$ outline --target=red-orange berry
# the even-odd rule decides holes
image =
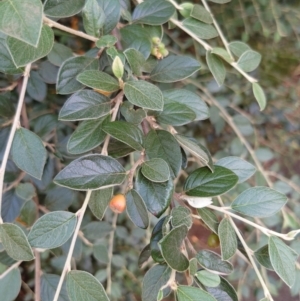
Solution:
[[[122,194],[117,194],[110,200],[109,205],[110,209],[114,212],[120,214],[118,213],[122,213],[125,210],[126,206],[126,200],[124,195]]]

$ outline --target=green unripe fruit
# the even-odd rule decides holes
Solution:
[[[161,49],[160,52],[163,57],[166,57],[169,53],[169,51],[165,48],[163,49]]]
[[[158,45],[161,41],[159,37],[152,37],[152,43],[156,45]]]
[[[207,245],[212,248],[215,248],[219,247],[220,243],[218,235],[214,234],[216,233],[211,233],[208,237],[207,241]]]
[[[194,6],[194,4],[189,2],[185,2],[181,4],[180,7],[184,8],[180,10],[179,9],[180,14],[185,18],[191,17],[190,16],[191,12]]]

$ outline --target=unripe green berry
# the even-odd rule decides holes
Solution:
[[[191,12],[194,6],[194,4],[189,2],[185,2],[181,4],[180,7],[184,8],[180,10],[179,9],[180,14],[185,18],[191,17],[190,16]]]
[[[169,51],[165,48],[163,49],[161,49],[160,52],[163,57],[166,57],[169,53]]]
[[[161,41],[159,37],[152,37],[152,43],[156,45],[158,45]]]

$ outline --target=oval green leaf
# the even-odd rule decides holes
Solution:
[[[234,173],[228,169],[220,166],[215,166],[213,174],[209,168],[205,167],[200,168],[191,173],[186,180],[184,187],[185,193],[190,196],[206,197],[210,197],[220,195],[226,192],[236,185],[238,181],[238,177]]]
[[[237,293],[236,292],[232,285],[225,279],[222,277],[220,277],[221,281],[220,285],[216,287],[206,287],[206,290],[219,301],[238,301]]]
[[[210,24],[207,24],[203,22],[201,22],[193,18],[189,17],[185,19],[184,19],[182,23],[183,26],[194,35],[201,39],[210,39],[214,38],[218,36],[218,33],[214,26]]]
[[[145,81],[139,80],[141,81],[129,81],[125,83],[124,88],[124,93],[130,103],[143,108],[158,111],[162,111],[163,107],[163,98],[162,93],[159,88],[152,84]]]
[[[296,275],[296,262],[298,255],[294,250],[289,247],[277,237],[271,236],[269,239],[269,254],[271,263],[275,271],[282,280],[290,287],[294,284]]]
[[[213,271],[219,274],[224,275],[230,274],[233,270],[233,266],[227,261],[223,261],[218,254],[208,250],[201,250],[196,256],[196,257],[198,261],[201,266],[208,270]]]
[[[21,169],[30,175],[37,179],[41,180],[45,163],[47,158],[47,152],[45,148],[41,139],[34,133],[24,128],[19,128],[16,132],[14,138],[11,151],[12,158],[15,164]]]
[[[166,83],[170,83],[179,81],[189,77],[200,69],[200,63],[194,59],[190,57],[184,56],[180,56],[170,55],[163,59],[155,66],[150,75],[151,80],[158,82]]]
[[[168,164],[162,159],[158,158],[155,158],[145,162],[141,165],[141,171],[144,176],[148,179],[153,182],[163,182],[167,181],[170,177],[170,172]]]
[[[104,119],[105,121],[106,116],[103,117],[98,119],[88,120],[81,122],[71,136],[68,142],[67,147],[68,152],[72,154],[81,154],[89,151],[100,145],[104,140],[107,134],[102,130],[103,126],[102,126]]]
[[[29,63],[33,62],[41,58],[46,56],[51,50],[53,46],[54,42],[54,37],[53,30],[49,26],[45,25],[41,29],[41,34],[36,47],[19,40],[13,37],[7,37],[7,45],[15,64],[17,67],[24,66]]]
[[[108,115],[110,111],[110,107],[111,107],[109,98],[96,92],[89,90],[84,90],[76,93],[71,96],[64,104],[59,113],[59,120],[66,121],[70,121],[85,120],[96,119]]]
[[[109,301],[105,291],[102,285],[95,277],[88,273],[83,271],[74,271],[69,272],[67,276],[67,287],[68,295],[71,301],[77,301],[81,300],[90,301]]]
[[[21,228],[16,225],[7,223],[0,224],[0,240],[4,247],[8,255],[12,258],[16,260],[27,261],[34,259],[33,252],[28,242],[27,238]]]
[[[85,4],[85,0],[67,0],[63,1],[51,0],[47,0],[44,5],[44,11],[46,15],[52,17],[56,18],[69,17],[74,15],[80,12],[84,6]]]
[[[21,286],[22,282],[20,269],[18,268],[13,268],[7,275],[0,279],[0,283],[1,301],[9,301],[16,300],[17,297],[20,291]],[[0,276],[4,276],[2,275],[0,275]]]
[[[208,67],[217,83],[220,86],[222,86],[224,82],[226,75],[226,70],[222,60],[216,55],[215,55],[209,51],[207,51],[206,55],[206,59]]]
[[[137,191],[145,202],[146,205],[149,212],[153,214],[154,216],[158,217],[162,215],[168,207],[170,203],[172,197],[174,185],[172,179],[169,179],[169,181],[158,183],[152,182],[142,175],[141,171],[139,171],[136,180],[136,187]]]
[[[159,243],[162,254],[165,260],[170,267],[175,270],[179,272],[183,272],[189,268],[189,261],[186,256],[181,253],[181,247],[182,243],[188,232],[188,228],[184,225],[180,225],[182,226],[177,227],[172,230],[165,236],[163,238]]]
[[[102,128],[104,132],[105,132],[114,138],[124,143],[137,150],[143,150],[142,142],[143,140],[143,134],[141,130],[136,126],[130,123],[122,121],[115,121],[113,122],[108,122],[104,124]]]
[[[91,190],[97,190],[97,189],[119,185],[123,182],[126,176],[126,172],[120,163],[116,160],[108,156],[95,154],[93,155],[87,155],[77,159],[73,161],[62,170],[58,174],[54,179],[54,181],[56,184],[76,190],[80,190],[84,191]]]
[[[266,217],[271,216],[275,214],[286,204],[287,200],[286,196],[270,188],[266,187],[253,187],[246,190],[239,195],[234,201],[231,206],[232,209],[248,216],[255,217]]]
[[[237,249],[237,239],[235,231],[231,224],[229,219],[228,218],[224,218],[220,223],[218,229],[218,234],[220,241],[221,250],[222,258],[223,260],[227,260],[231,258],[235,253]]]
[[[248,50],[242,54],[237,63],[240,68],[244,71],[246,72],[250,72],[256,69],[259,65],[261,60],[261,55],[257,52],[252,50]]]
[[[175,12],[175,8],[174,7],[170,2],[163,0],[153,0],[150,2],[146,2],[148,1],[143,2],[136,6],[135,10],[133,12],[132,18],[133,22],[151,25],[161,25],[167,22],[172,16]]]
[[[126,207],[127,213],[131,220],[136,226],[140,228],[145,229],[149,226],[149,218],[147,208],[142,198],[138,193],[138,192],[133,189],[126,193]]]
[[[210,272],[206,270],[202,270],[198,272],[195,275],[200,282],[205,286],[210,287],[215,287],[219,285],[220,283],[220,277],[217,275]]]
[[[70,212],[62,211],[54,211],[56,212],[51,212],[44,215],[35,222],[30,231],[28,237],[29,242],[32,247],[46,249],[52,249],[60,246],[64,244],[71,236],[75,229],[76,224],[77,220],[76,215]]]
[[[265,94],[261,86],[257,83],[252,83],[252,87],[253,93],[259,105],[261,111],[265,109],[267,102]]]

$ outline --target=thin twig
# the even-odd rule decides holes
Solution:
[[[111,293],[111,286],[112,282],[111,277],[111,267],[113,254],[114,236],[115,231],[117,222],[118,214],[116,213],[114,213],[112,223],[112,230],[110,233],[109,239],[108,242],[108,261],[106,270],[107,278],[107,282],[106,291],[109,296]]]
[[[44,23],[50,26],[50,27],[54,27],[61,30],[65,32],[67,32],[85,39],[95,42],[99,39],[95,37],[94,37],[83,32],[72,29],[66,26],[60,24],[44,16],[43,19]]]
[[[23,261],[18,261],[15,263],[6,270],[1,274],[0,275],[0,280],[2,279],[13,270],[13,269],[18,267],[22,262]]]
[[[34,252],[35,256],[35,301],[40,301],[41,299],[41,267],[40,254],[35,248]]]
[[[83,204],[81,208],[78,210],[76,214],[78,218],[77,224],[73,235],[70,247],[61,276],[57,287],[53,301],[57,301],[66,275],[70,270],[71,266],[71,261],[76,241],[80,228],[83,218],[85,212],[92,192],[91,190],[88,190]]]
[[[2,203],[2,196],[4,177],[6,166],[11,148],[16,130],[19,125],[20,117],[21,112],[25,96],[28,80],[30,73],[31,64],[28,64],[25,69],[22,87],[20,93],[17,107],[16,112],[14,119],[9,136],[4,153],[0,170],[0,211],[1,213]],[[0,223],[3,223],[1,216],[0,217]]]
[[[265,297],[269,300],[272,301],[274,301],[268,288],[266,285],[264,280],[258,268],[254,259],[253,258],[253,252],[248,246],[246,242],[231,217],[228,217],[229,220],[236,233],[236,234],[239,238],[245,250],[256,274],[260,282],[264,292]],[[218,196],[219,203],[223,206],[224,205],[222,200],[220,196]]]

